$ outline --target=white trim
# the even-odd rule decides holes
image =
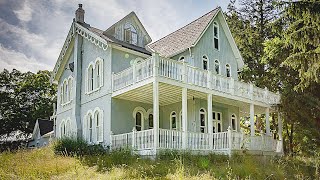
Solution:
[[[215,133],[219,132],[218,129],[218,124],[220,124],[220,132],[224,132],[223,131],[223,123],[222,112],[217,111],[213,111],[211,112],[216,114],[214,115],[216,116],[212,117],[213,124],[212,122],[213,126],[214,128],[215,126],[215,130],[214,134]],[[220,114],[220,122],[218,119],[218,114]]]
[[[141,130],[144,130],[144,121],[145,119],[143,118],[147,117],[146,115],[147,113],[144,108],[139,106],[140,107],[136,107],[133,111],[133,114],[132,114],[135,121],[134,127],[136,127],[136,113],[140,112],[141,114]]]
[[[208,132],[207,127],[207,123],[208,125],[207,120],[207,113],[206,109],[202,107],[202,108],[199,109],[199,128],[201,133],[201,128],[204,128],[204,132],[202,133],[207,133]],[[204,120],[205,125],[203,127],[201,124],[201,115],[204,115],[205,121]],[[203,112],[200,111],[203,110]]]
[[[98,57],[94,60],[96,61],[91,61],[88,65],[86,69],[86,80],[85,78],[86,89],[85,94],[87,94],[88,95],[98,91],[102,88],[104,83],[103,84],[104,70],[103,59],[99,57]],[[97,64],[99,64],[99,73],[100,71],[99,80],[99,86],[97,86],[97,68]],[[91,67],[92,67],[92,72],[88,70],[91,70]],[[93,87],[92,89],[90,88]],[[91,82],[92,81],[94,82]]]

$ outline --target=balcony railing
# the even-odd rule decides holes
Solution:
[[[152,56],[140,63],[134,65],[120,72],[113,75],[113,91],[117,91],[126,87],[134,84],[151,77],[158,76],[167,78],[173,80],[200,87],[206,88],[235,96],[244,98],[269,104],[279,104],[280,100],[280,95],[261,88],[256,87],[251,84],[244,83],[233,79],[232,77],[227,77],[216,74],[212,71],[205,70],[192,66],[188,65],[187,63],[174,60],[157,56]],[[156,75],[155,72],[159,72]],[[159,71],[154,71],[157,69]]]
[[[235,132],[230,129],[228,131],[224,132],[209,134],[210,133],[190,132],[186,133],[186,150],[207,151],[212,151],[225,152],[225,154],[230,154],[232,150],[248,150],[257,151],[280,152],[279,147],[277,146],[281,146],[281,141],[280,143],[271,136],[264,135],[256,136],[247,136],[240,132]],[[111,147],[113,150],[120,149],[131,149],[136,151],[158,149],[172,149],[179,150],[183,149],[183,132],[181,131],[165,129],[159,129],[158,134],[158,143],[157,147],[154,147],[154,134],[155,130],[153,129],[138,131],[134,130],[130,133],[115,135],[111,135]]]

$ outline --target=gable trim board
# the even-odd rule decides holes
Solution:
[[[195,40],[188,40],[190,41],[194,41],[189,43],[189,45],[184,48],[177,51],[171,53],[163,54],[159,53],[163,56],[168,57],[172,57],[181,53],[189,49],[190,52],[190,48],[195,47],[212,23],[216,17],[222,22],[221,25],[227,37],[229,43],[235,56],[238,65],[238,69],[242,69],[244,65],[244,63],[241,55],[232,36],[231,32],[228,26],[225,18],[222,12],[221,7],[217,7],[217,8],[211,11],[197,19],[177,30],[162,38],[155,42],[148,44],[147,46],[152,52],[156,52],[160,50],[154,47],[158,44],[162,42],[162,43],[166,41],[165,39],[167,38],[167,41],[170,41],[170,36],[179,36],[180,32],[185,30],[186,31],[191,29],[187,29],[193,26],[197,26],[193,28],[199,28],[199,23],[201,26],[201,21],[207,21],[206,16],[211,16],[210,21],[206,22],[206,24],[202,31]],[[221,16],[217,15],[221,14]],[[172,38],[175,39],[175,37]]]
[[[70,55],[72,51],[74,41],[74,37],[76,33],[85,38],[90,42],[94,44],[105,51],[109,48],[107,47],[112,47],[129,53],[138,55],[144,57],[149,57],[149,55],[144,53],[137,50],[133,50],[121,44],[115,43],[117,42],[111,43],[114,41],[105,36],[101,37],[96,34],[98,29],[93,27],[90,27],[90,29],[84,28],[81,24],[74,22],[71,26],[68,34],[55,66],[51,76],[51,83],[53,83],[57,84],[59,79],[66,64],[67,60]]]

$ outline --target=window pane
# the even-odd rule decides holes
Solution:
[[[218,132],[221,132],[221,125],[222,124],[218,123]]]
[[[235,130],[236,130],[235,123],[235,119],[232,119],[232,129]]]
[[[141,114],[142,113],[138,112],[136,114],[136,125],[141,126]]]
[[[215,68],[216,74],[219,74],[219,65],[217,64],[216,63]]]
[[[205,128],[203,127],[200,128],[201,133],[205,133]]]
[[[204,114],[200,114],[200,120],[201,126],[205,126],[205,115]]]
[[[218,29],[215,25],[214,28],[214,37],[218,37]]]
[[[209,69],[207,67],[207,61],[205,60],[203,60],[203,69],[205,70]]]
[[[149,114],[149,127],[152,128],[153,128],[153,114]]]
[[[215,119],[216,119],[216,113],[214,111],[212,114],[212,118]]]
[[[221,120],[221,114],[219,113],[217,113],[218,117],[218,120]]]
[[[215,49],[219,49],[218,43],[218,39],[216,38],[214,38],[214,45]]]
[[[176,129],[176,117],[172,117],[172,129]]]

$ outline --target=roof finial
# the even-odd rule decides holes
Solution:
[[[78,8],[75,13],[76,19],[75,17],[76,21],[77,22],[84,23],[84,16],[85,12],[82,8],[82,4],[78,4]]]

